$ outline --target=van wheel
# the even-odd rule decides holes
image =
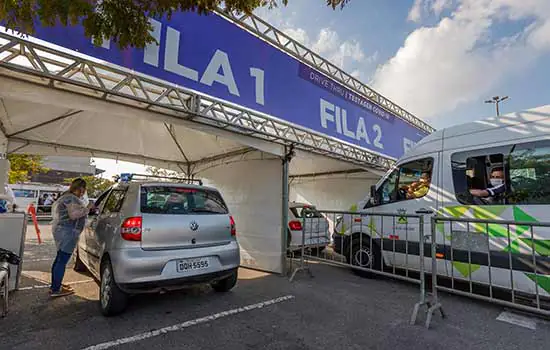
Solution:
[[[238,278],[238,273],[239,272],[235,271],[228,277],[224,279],[215,282],[211,284],[212,288],[217,292],[221,293],[230,291],[236,285]]]
[[[122,313],[126,308],[128,301],[128,297],[118,286],[115,281],[113,272],[110,260],[106,259],[102,265],[101,270],[100,297],[100,307],[101,311],[104,316],[113,316]]]
[[[380,271],[382,266],[380,249],[375,243],[371,249],[370,242],[370,238],[363,237],[362,241],[356,237],[352,242],[351,251],[351,255],[346,257],[349,264],[359,267]],[[373,277],[373,273],[364,270],[354,269],[352,270],[357,275],[364,277]]]

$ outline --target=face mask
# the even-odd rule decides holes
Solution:
[[[501,179],[496,178],[492,178],[491,180],[490,178],[490,182],[492,186],[496,186],[495,187],[503,184],[503,180]]]
[[[83,205],[83,206],[87,206],[89,203],[89,199],[86,192],[81,196],[81,198],[80,199]]]

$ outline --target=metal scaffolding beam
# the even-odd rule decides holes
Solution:
[[[321,134],[224,101],[116,66],[100,63],[95,60],[32,42],[4,33],[0,33],[0,74],[6,76],[52,88],[92,97],[182,119],[190,119],[194,122],[284,145],[292,144],[299,149],[359,165],[382,169],[389,169],[395,160],[338,140],[329,136]]]
[[[268,23],[262,19],[252,14],[239,14],[226,11],[221,7],[217,13],[221,16],[252,33],[282,51],[302,62],[309,65],[364,97],[416,127],[417,127],[431,134],[435,129],[410,113],[390,100],[366,85],[337,66],[306,47],[283,32]]]

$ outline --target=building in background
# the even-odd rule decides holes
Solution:
[[[64,183],[66,179],[87,176],[99,175],[105,171],[103,170],[97,169],[91,158],[79,157],[48,156],[43,158],[43,166],[49,170],[45,172],[31,175],[31,182],[35,183],[52,184],[59,184]]]

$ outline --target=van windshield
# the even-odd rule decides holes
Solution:
[[[172,214],[176,215],[193,214],[227,214],[228,210],[226,205],[218,192],[210,190],[186,187],[168,186],[142,186],[140,194],[141,212],[153,214]]]

